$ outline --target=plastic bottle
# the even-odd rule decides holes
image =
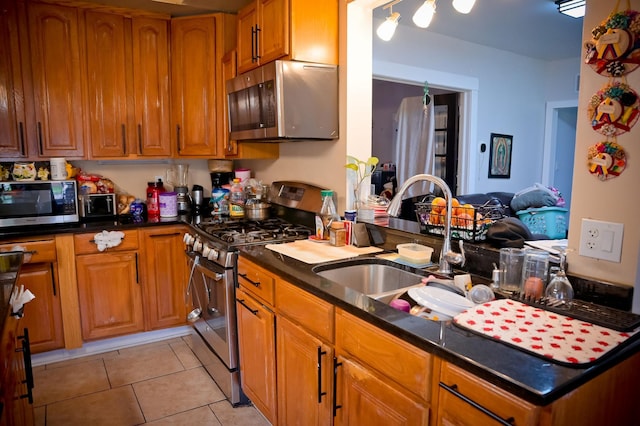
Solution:
[[[229,216],[237,218],[244,217],[244,210],[245,196],[244,189],[238,178],[234,178],[233,181],[230,192],[229,207]]]
[[[157,182],[148,182],[148,185],[146,193],[147,201],[147,210],[148,216],[160,216],[159,199],[159,194],[165,191],[162,180],[158,178]]]
[[[340,217],[337,212],[333,199],[333,190],[322,190],[321,194],[323,201],[321,209],[318,216],[316,218],[316,238],[328,240],[330,233],[330,226],[333,221],[340,221]]]
[[[220,179],[212,179],[213,186],[211,196],[210,203],[212,215],[217,216],[229,216],[229,189],[223,188]]]

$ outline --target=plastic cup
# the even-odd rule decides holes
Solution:
[[[517,248],[502,248],[500,251],[500,268],[503,272],[500,276],[500,281],[499,288],[503,291],[512,293],[520,291],[522,280],[522,272],[526,250]]]

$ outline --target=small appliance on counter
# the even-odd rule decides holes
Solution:
[[[89,194],[78,194],[79,204],[79,211],[81,220],[85,221],[94,220],[98,220],[113,219],[117,214],[117,195],[114,193],[93,193]]]
[[[184,214],[190,212],[192,207],[192,199],[189,193],[187,186],[175,186],[175,190],[177,202],[177,210],[178,214]]]

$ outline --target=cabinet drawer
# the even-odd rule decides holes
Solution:
[[[280,280],[277,282],[276,301],[277,312],[285,315],[329,343],[333,343],[334,339],[334,309],[332,305],[305,291],[285,281]]]
[[[17,240],[7,243],[0,244],[0,251],[11,251],[14,247],[18,246],[31,253],[31,258],[29,259],[25,258],[25,262],[30,263],[48,263],[56,261],[56,247],[55,240],[51,239],[45,240],[21,240]]]
[[[247,260],[239,257],[238,264],[238,280],[240,287],[249,293],[257,297],[273,307],[275,298],[275,277],[267,271]]]
[[[336,345],[339,350],[345,351],[377,371],[380,374],[396,382],[411,392],[428,402],[430,401],[433,359],[431,355],[372,325],[350,314],[338,309],[336,317]]]
[[[76,255],[100,253],[94,239],[97,233],[88,233],[86,234],[82,234],[74,235],[74,241],[75,253]],[[124,231],[120,231],[124,233],[122,241],[118,246],[106,249],[110,252],[117,251],[137,250],[139,245],[138,240],[138,234],[137,230],[128,230]]]
[[[474,424],[499,425],[498,421],[482,410],[485,409],[500,418],[515,425],[533,425],[538,424],[539,408],[485,381],[462,369],[443,361],[441,371],[438,405],[438,416],[439,422],[445,423],[470,425]],[[474,403],[466,401],[462,398],[466,398]]]

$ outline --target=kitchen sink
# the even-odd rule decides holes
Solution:
[[[409,288],[423,285],[420,280],[428,275],[421,274],[399,264],[381,258],[359,258],[344,261],[340,261],[319,265],[312,269],[315,273],[334,282],[386,303],[390,301],[397,295],[406,292]]]

